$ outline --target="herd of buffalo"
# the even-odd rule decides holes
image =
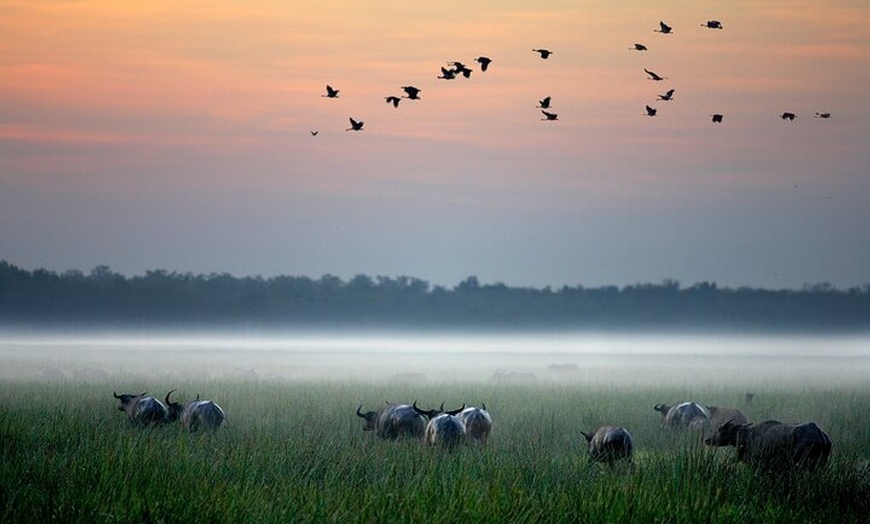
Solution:
[[[688,401],[673,405],[658,404],[653,408],[662,414],[664,425],[670,428],[694,430],[705,436],[704,443],[710,446],[732,446],[736,448],[738,460],[762,469],[800,468],[813,469],[826,465],[832,446],[829,436],[813,422],[789,424],[771,420],[751,424],[737,408],[707,406]],[[391,440],[406,438],[421,439],[427,445],[452,449],[467,442],[485,445],[492,429],[492,419],[484,403],[481,408],[464,405],[456,410],[445,410],[443,403],[439,409],[421,409],[415,401],[412,405],[387,403],[376,410],[363,412],[360,405],[355,414],[363,420],[363,431],[374,431],[377,436]],[[201,429],[213,431],[218,429],[226,418],[222,409],[213,401],[197,398],[184,404],[170,400],[173,390],[166,394],[164,402],[145,394],[113,394],[120,402],[118,409],[125,412],[128,419],[134,425],[160,424],[179,421],[184,428],[194,431]],[[631,435],[625,427],[605,425],[590,433],[581,432],[587,441],[590,461],[610,463],[620,460],[632,461],[634,443]]]

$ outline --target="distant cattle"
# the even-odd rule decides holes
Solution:
[[[484,403],[481,408],[473,407],[467,407],[456,415],[459,420],[465,425],[467,438],[473,441],[485,445],[491,432],[492,424],[492,419]]]
[[[537,382],[537,377],[534,373],[528,372],[507,371],[503,370],[498,370],[492,375],[492,379],[499,384],[515,384],[519,385],[526,384],[532,384]]]
[[[167,408],[158,400],[153,397],[147,396],[144,392],[140,394],[124,394],[118,395],[115,391],[114,397],[120,401],[119,411],[124,411],[130,423],[136,425],[163,424],[167,420],[168,414]]]
[[[624,459],[631,460],[633,453],[633,441],[629,432],[624,427],[610,426],[602,426],[590,434],[580,431],[587,441],[590,460],[596,462],[611,463],[620,459]]]
[[[451,450],[464,443],[467,437],[467,432],[464,423],[456,416],[465,409],[465,405],[458,409],[450,411],[445,411],[442,404],[441,409],[423,410],[416,406],[416,401],[412,407],[417,413],[430,419],[429,420],[425,430],[424,442],[428,445],[441,447],[445,449]]]
[[[814,423],[788,424],[773,420],[770,420],[755,424],[736,424],[729,421],[718,427],[714,435],[704,440],[706,444],[712,446],[736,446],[738,460],[761,469],[776,470],[796,468],[813,470],[826,464],[831,452],[832,444],[828,435]]]
[[[749,422],[746,416],[738,409],[729,407],[713,406],[706,406],[707,412],[708,412],[711,424],[711,428],[715,429],[721,426],[726,422],[730,421],[736,424],[743,425]]]
[[[395,439],[402,437],[423,438],[427,421],[425,417],[417,413],[412,406],[405,404],[398,404],[388,403],[375,411],[361,412],[361,405],[357,408],[356,415],[364,420],[363,431],[374,431],[380,437],[386,439]]]
[[[191,431],[196,431],[199,429],[204,429],[210,431],[215,431],[221,426],[226,419],[225,413],[219,405],[210,400],[200,400],[199,395],[195,400],[182,404],[178,402],[171,402],[170,395],[176,390],[173,390],[166,394],[165,401],[168,411],[167,421],[172,422],[177,420],[181,422],[182,427]]]
[[[708,429],[710,425],[709,414],[705,408],[697,403],[690,401],[671,406],[663,404],[658,404],[653,408],[664,416],[664,424],[669,427],[674,428]]]
[[[550,364],[547,368],[550,373],[561,375],[574,375],[580,373],[580,367],[576,364],[557,364],[553,363],[555,364]]]

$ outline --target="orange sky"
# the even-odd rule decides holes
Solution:
[[[791,287],[822,279],[847,285],[870,282],[870,247],[861,226],[869,218],[861,195],[870,194],[866,92],[870,86],[870,6],[861,1],[589,2],[292,2],[0,2],[0,239],[8,259],[25,267],[83,268],[105,263],[128,274],[158,267],[194,272],[229,271],[240,274],[409,274],[449,285],[469,274],[520,285],[652,281],[670,278]],[[475,67],[471,79],[438,80],[439,67],[454,59]],[[422,99],[391,108],[382,99],[409,84],[422,88]],[[536,102],[552,95],[559,122],[542,122]],[[490,70],[483,74],[472,60],[481,53],[494,58]],[[349,116],[366,122],[362,133],[345,132]],[[653,33],[661,19],[675,27],[673,36]],[[342,90],[339,99],[322,98],[327,83]],[[544,62],[530,49],[550,47],[555,54]],[[722,31],[701,28],[702,21],[721,19]],[[777,117],[782,111],[795,111],[799,119],[788,124]],[[648,80],[644,67],[668,77],[663,83]],[[677,91],[671,103],[655,99],[670,87]],[[646,103],[660,109],[655,119],[644,116]],[[831,111],[830,121],[811,118],[815,111]],[[721,126],[709,122],[714,111],[726,115]],[[647,53],[628,50],[635,41],[648,45]]]

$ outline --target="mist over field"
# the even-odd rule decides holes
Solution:
[[[158,332],[76,333],[70,334],[9,331],[0,336],[0,380],[107,381],[122,389],[126,382],[147,379],[181,384],[188,380],[233,380],[370,382],[401,385],[449,383],[519,384],[526,385],[557,383],[623,388],[654,386],[724,386],[760,390],[766,388],[864,386],[870,373],[870,347],[867,336],[744,336],[729,334],[694,334],[530,333],[505,335],[487,334],[380,331],[346,332]]]

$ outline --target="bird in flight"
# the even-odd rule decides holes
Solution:
[[[722,123],[723,119],[723,115],[718,113],[716,114],[711,115],[713,124],[714,123]]]
[[[704,27],[712,29],[722,29],[723,27],[720,21],[716,20],[710,20],[705,23],[706,24],[700,24]]]
[[[553,54],[554,53],[550,50],[546,49],[533,49],[533,53],[534,52],[540,53],[539,54],[542,59],[548,59],[551,54]]]
[[[441,67],[441,76],[436,77],[439,79],[444,79],[451,80],[455,78],[455,72],[454,70],[450,70],[443,67]]]
[[[816,119],[817,118],[827,119],[831,117],[831,113],[826,112],[822,113],[816,112],[815,115]]]
[[[311,137],[312,136],[316,136],[318,133],[318,131],[316,130],[310,130]]]
[[[481,71],[485,72],[492,61],[490,58],[484,56],[480,56],[475,59],[475,61],[479,63],[481,66]]]
[[[552,113],[542,110],[542,114],[546,117],[541,120],[548,121],[554,121],[558,120],[558,114]]]
[[[453,68],[452,72],[454,75],[461,74],[466,78],[469,78],[472,72],[472,70],[466,66],[462,62],[454,61],[449,63]]]
[[[414,100],[419,99],[419,93],[422,91],[418,88],[413,86],[402,86],[403,91],[407,94],[406,98]]]
[[[662,21],[659,22],[660,26],[660,29],[654,30],[654,32],[659,32],[665,34],[672,34],[672,27],[668,25]]]
[[[546,109],[550,108],[551,100],[551,96],[548,96],[543,99],[539,101],[539,105],[537,107],[539,108]]]
[[[779,116],[784,120],[786,120],[793,121],[796,117],[795,113],[789,112],[784,112]]]
[[[664,101],[669,101],[673,99],[673,97],[675,90],[671,89],[666,92],[666,93],[658,95],[658,99]]]
[[[647,49],[648,48],[644,45],[639,43],[635,43],[634,42],[633,47],[629,48],[630,49],[638,51],[646,51]]]
[[[352,118],[349,118],[349,120],[351,127],[346,129],[346,131],[358,131],[362,130],[364,123],[363,121],[357,121]]]
[[[390,95],[392,96],[389,96],[385,97],[386,102],[393,105],[394,108],[397,108],[401,99],[399,97]]]
[[[661,76],[656,73],[645,68],[644,70],[651,78],[651,80],[658,81],[660,81],[666,78]]]
[[[337,98],[340,90],[332,88],[330,85],[326,85],[326,91],[327,91],[325,95],[320,95],[323,97],[333,98]]]
[[[657,109],[652,107],[648,105],[646,105],[646,110],[647,116],[653,117],[656,116],[657,110]]]

